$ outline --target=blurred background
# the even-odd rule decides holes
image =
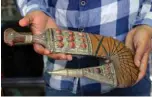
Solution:
[[[18,22],[22,17],[21,16],[18,10],[17,11],[15,0],[1,0],[1,43],[1,65],[2,73],[1,71],[2,85],[2,93],[7,96],[29,96],[30,93],[30,96],[40,96],[44,95],[44,82],[42,77],[43,69],[43,63],[42,56],[34,52],[32,45],[21,46],[11,47],[7,46],[3,41],[3,33],[6,28],[12,28],[16,30],[16,31],[27,32],[31,30],[28,27],[24,28],[19,27]],[[152,53],[149,59],[149,62],[152,66]],[[151,71],[151,76],[152,74],[152,69],[150,69]],[[151,79],[152,81],[152,76]]]
[[[30,30],[28,27],[24,28],[19,27],[18,22],[22,17],[17,9],[16,5],[15,0],[1,0],[1,67],[2,89],[2,93],[7,96],[28,96],[30,93],[30,96],[40,96],[44,95],[44,81],[42,80],[43,64],[42,56],[34,52],[32,45],[10,47],[5,44],[3,40],[3,34],[4,30],[8,28],[12,28],[18,31],[25,32],[29,32]]]

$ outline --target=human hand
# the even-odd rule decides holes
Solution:
[[[54,19],[52,19],[43,12],[41,11],[33,11],[29,13],[24,17],[24,18],[19,21],[19,25],[23,27],[30,25],[31,29],[33,34],[38,34],[42,33],[45,29],[50,28],[58,28],[54,21],[52,20]],[[34,50],[38,53],[43,55],[47,55],[47,56],[57,60],[72,60],[72,56],[71,55],[61,54],[54,54],[52,53],[48,50],[42,46],[38,44],[34,44],[33,47],[34,45]]]
[[[149,26],[145,25],[142,25],[138,26],[131,30],[128,34],[126,38],[126,43],[125,41],[126,46],[132,50],[134,52],[135,52],[134,62],[137,67],[139,67],[140,72],[138,78],[137,82],[138,82],[145,76],[147,68],[148,60],[150,54],[151,48],[151,44],[152,32],[152,28]]]

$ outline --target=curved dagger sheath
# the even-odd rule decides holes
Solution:
[[[121,42],[111,37],[107,37],[105,36],[87,33],[65,30],[55,29],[51,29],[51,28],[45,31],[41,34],[40,35],[20,34],[15,31],[14,30],[9,28],[4,33],[4,40],[9,46],[15,45],[20,43],[24,44],[25,43],[38,43],[42,45],[54,53],[66,53],[76,55],[80,55],[91,56],[108,59],[110,61],[105,64],[98,66],[86,68],[76,69],[65,69],[61,70],[51,71],[48,72],[49,74],[65,76],[78,77],[86,77],[100,82],[109,84],[115,87],[124,88],[122,87],[127,87],[131,86],[135,84],[138,77],[139,71],[139,70],[134,63],[133,58],[134,58],[134,54]]]

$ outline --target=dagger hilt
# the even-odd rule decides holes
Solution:
[[[31,44],[33,41],[33,37],[31,33],[28,33],[24,34],[26,33],[21,33],[17,32],[14,30],[10,28],[8,29],[6,29],[4,33],[4,42],[8,44],[10,46],[16,45],[19,44]]]

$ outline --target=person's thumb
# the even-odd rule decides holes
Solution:
[[[55,22],[52,18],[49,18],[47,23],[45,29],[52,28],[58,28],[57,24]]]
[[[22,27],[28,26],[30,23],[31,25],[32,19],[31,17],[27,15],[28,16],[26,16],[19,21],[19,25]]]

